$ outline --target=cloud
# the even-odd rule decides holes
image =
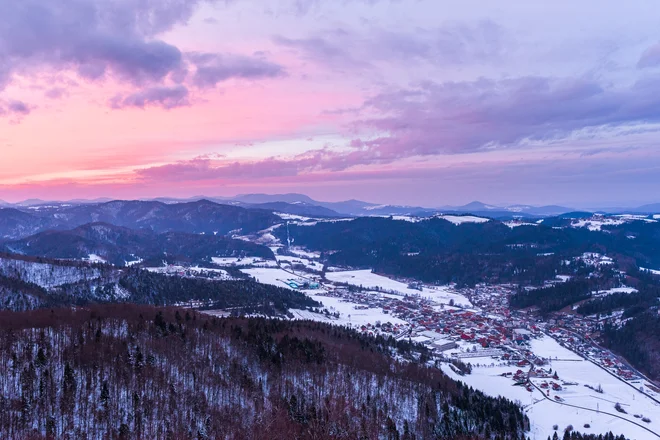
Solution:
[[[491,21],[485,20],[470,25],[450,23],[431,29],[419,28],[412,32],[384,29],[354,31],[341,28],[334,29],[304,38],[290,38],[279,35],[272,38],[276,44],[296,50],[305,59],[324,65],[342,69],[351,68],[375,68],[378,63],[397,64],[415,62],[423,62],[441,66],[498,61],[513,43],[502,27]]]
[[[120,100],[113,100],[115,107],[159,105],[172,108],[187,104],[187,92],[184,87],[169,87],[172,83],[182,85],[187,81],[191,59],[197,68],[193,82],[201,87],[210,87],[229,78],[260,79],[284,75],[283,67],[262,58],[228,54],[201,54],[186,58],[178,47],[159,39],[162,34],[181,24],[185,24],[199,5],[215,0],[20,0],[0,0],[0,93],[19,75],[24,78],[36,77],[45,72],[73,72],[86,81],[101,81],[109,77],[135,88],[137,92]],[[47,97],[63,97],[64,91],[53,91],[47,93]]]
[[[193,78],[193,82],[197,87],[204,88],[210,88],[214,87],[219,83],[232,78],[247,79],[251,80],[280,77],[285,75],[284,67],[256,56],[249,57],[240,55],[226,54],[196,53],[192,53],[187,56],[196,67],[196,70]]]
[[[289,175],[298,175],[297,163],[271,158],[251,163],[245,162],[219,162],[206,158],[198,158],[187,161],[181,161],[176,163],[136,170],[136,174],[143,179],[157,181],[192,181],[226,179],[247,178],[259,178]]]
[[[266,10],[271,13],[281,13],[292,14],[301,16],[310,14],[321,9],[323,4],[337,4],[342,6],[359,3],[370,5],[375,5],[379,3],[396,3],[403,0],[277,0],[269,2],[265,0],[262,0]],[[227,3],[238,3],[238,0],[234,0]]]
[[[0,31],[0,60],[4,60],[0,69],[0,89],[8,83],[15,72],[25,74],[47,67],[57,70],[75,69],[83,78],[100,79],[109,72],[116,73],[122,80],[138,83],[149,81],[159,81],[182,64],[182,55],[178,48],[155,38],[159,34],[187,21],[201,0],[173,0],[165,2],[147,0],[135,1],[114,0],[94,1],[68,0],[25,0],[18,2],[11,0],[0,0],[0,9],[2,13]]]
[[[32,110],[30,106],[22,101],[16,100],[10,100],[4,102],[0,101],[0,116],[17,116],[19,117],[28,115]]]
[[[9,112],[19,114],[26,115],[30,113],[30,107],[25,103],[21,101],[13,100],[15,101],[10,101],[7,105],[7,107]]]
[[[135,171],[138,177],[147,181],[168,181],[173,182],[215,180],[261,179],[298,176],[309,173],[326,171],[333,172],[343,171],[363,163],[377,164],[379,160],[371,151],[362,151],[340,152],[327,149],[319,149],[306,152],[293,157],[271,157],[253,161],[240,161],[229,162],[220,157],[216,159],[201,157],[169,164],[139,169]]]
[[[59,99],[66,95],[67,94],[67,90],[63,88],[57,87],[49,89],[45,92],[45,96],[50,99]]]
[[[144,108],[150,106],[158,106],[166,109],[170,109],[190,105],[188,98],[190,93],[185,86],[179,85],[171,87],[152,87],[136,92],[125,97],[117,96],[112,99],[110,104],[112,108],[118,109],[128,107]]]
[[[646,49],[642,54],[637,64],[637,68],[645,68],[656,67],[660,65],[660,43],[658,43]]]
[[[656,122],[660,119],[660,80],[641,80],[626,88],[607,87],[589,78],[565,78],[524,77],[497,81],[484,79],[471,82],[425,83],[416,88],[397,90],[380,94],[367,101],[362,110],[363,114],[376,115],[356,121],[353,128],[361,133],[370,132],[372,136],[363,136],[355,140],[352,145],[371,152],[382,161],[392,161],[402,157],[464,153],[513,145],[525,140],[546,141],[567,138],[575,131],[591,127],[624,126],[628,124]]]

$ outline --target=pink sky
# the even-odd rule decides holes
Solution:
[[[660,180],[660,153],[655,141],[660,117],[660,81],[656,80],[660,59],[655,11],[644,11],[644,1],[633,1],[624,12],[595,2],[557,2],[540,13],[523,1],[495,8],[490,2],[470,1],[447,9],[430,0],[332,2],[281,0],[220,2],[177,0],[170,2],[92,2],[32,0],[21,7],[11,0],[0,0],[0,42],[0,108],[0,200],[16,201],[28,198],[61,199],[107,197],[130,198],[296,191],[329,200],[364,198],[377,202],[434,206],[472,201],[593,204],[652,202]],[[589,24],[574,17],[590,13]]]

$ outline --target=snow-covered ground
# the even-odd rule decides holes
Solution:
[[[575,220],[571,224],[572,227],[577,228],[585,227],[591,231],[601,231],[603,226],[615,226],[620,225],[625,223],[625,219],[620,219],[600,217],[594,217],[592,218]]]
[[[522,386],[516,386],[511,378],[502,377],[501,373],[515,373],[520,367],[503,365],[501,361],[493,360],[468,359],[473,365],[472,375],[459,376],[447,367],[443,366],[443,371],[452,377],[493,396],[501,396],[520,401],[531,421],[531,438],[541,440],[553,435],[553,425],[558,425],[560,438],[565,427],[571,424],[576,430],[586,433],[605,433],[611,431],[616,435],[622,434],[631,439],[651,439],[657,437],[634,423],[642,425],[660,434],[660,405],[588,360],[563,347],[550,337],[546,336],[530,342],[532,351],[539,356],[551,359],[545,369],[552,368],[558,375],[558,380],[537,378],[532,378],[532,382],[537,386],[528,391]],[[563,386],[561,391],[549,390],[549,399],[539,389],[542,383],[553,381]],[[628,414],[618,413],[614,407],[619,402]],[[646,423],[635,417],[635,414],[651,418],[651,423]],[[602,395],[584,385],[596,388],[600,385],[603,390]],[[523,367],[522,369],[526,374],[530,367]],[[561,402],[555,401],[555,396],[559,396]],[[584,424],[589,424],[591,428],[585,428]]]
[[[128,267],[136,265],[142,263],[144,260],[142,258],[136,257],[134,254],[133,256],[135,259],[131,261],[125,261],[125,266]]]
[[[607,296],[616,293],[632,293],[637,292],[637,289],[630,287],[624,287],[626,286],[622,287],[613,288],[605,290],[601,290],[595,293],[594,296]]]
[[[593,266],[615,264],[612,258],[596,253],[590,252],[586,252],[581,256],[576,258],[581,260],[585,263]]]
[[[381,308],[355,309],[359,304],[348,302],[342,298],[330,296],[328,288],[323,288],[316,290],[303,290],[303,292],[315,300],[321,302],[331,313],[338,312],[340,315],[338,319],[332,318],[331,321],[336,324],[341,325],[360,326],[368,324],[374,324],[378,321],[385,322],[390,322],[393,324],[405,324],[405,321],[386,313]],[[308,279],[299,277],[281,269],[275,268],[249,268],[240,270],[253,277],[260,283],[269,284],[284,288],[288,288],[286,281],[290,280],[299,281],[304,281]],[[315,320],[328,321],[329,319],[322,315],[298,310],[292,310],[292,313],[302,319],[311,319]],[[374,292],[375,296],[379,293]]]
[[[241,269],[241,271],[255,278],[259,283],[274,285],[280,287],[288,287],[285,281],[292,279],[300,279],[292,274],[281,269],[273,267],[264,267],[262,268],[253,268]]]
[[[563,347],[554,339],[545,335],[538,339],[532,339],[530,342],[530,347],[536,356],[546,359],[577,360],[582,360],[584,359],[572,351]]]
[[[407,284],[374,273],[370,270],[359,270],[357,271],[351,271],[329,272],[326,275],[327,279],[334,282],[345,283],[356,286],[361,286],[367,289],[372,289],[381,291],[398,293],[402,295],[413,295],[431,298],[437,302],[447,304],[453,299],[455,305],[460,305],[466,307],[473,306],[467,298],[457,293],[452,292],[450,288],[446,286],[433,287],[433,288],[424,287],[422,291],[408,287]]]
[[[149,267],[144,269],[150,272],[164,274],[184,274],[188,272],[195,275],[201,275],[205,273],[210,274],[208,273],[216,274],[215,279],[230,280],[234,278],[229,275],[228,272],[222,269],[208,268],[196,266],[194,267],[187,267],[176,265],[166,265],[158,267]]]
[[[463,216],[453,215],[441,215],[437,217],[451,222],[456,225],[459,225],[465,223],[485,223],[491,220],[486,218],[467,215]]]
[[[307,291],[305,292],[315,300],[320,302],[331,312],[339,312],[339,319],[335,321],[336,324],[354,326],[358,327],[364,325],[370,324],[374,325],[378,320],[382,323],[389,322],[393,324],[405,325],[405,321],[402,320],[389,314],[385,314],[381,308],[355,309],[356,304],[347,301],[341,298],[335,297],[324,296],[317,291]]]
[[[290,220],[303,221],[303,222],[311,220],[312,220],[312,218],[293,214],[291,214],[278,212],[274,212],[275,216],[276,215],[284,220]]]
[[[106,263],[107,261],[103,258],[100,256],[96,254],[91,254],[86,258],[82,260],[95,263]]]
[[[627,222],[640,221],[654,223],[658,221],[655,219],[651,219],[644,215],[637,215],[623,214],[621,215],[617,215],[610,217],[599,215],[588,218],[574,220],[571,224],[572,227],[577,228],[585,227],[592,231],[601,231],[603,226],[617,226]]]
[[[517,221],[513,220],[515,221],[508,221],[504,223],[507,226],[512,229],[516,227],[523,226],[538,226],[538,223],[532,223],[521,221]]]
[[[621,214],[619,214],[614,216],[620,218],[625,219],[631,221],[643,221],[649,223],[655,223],[657,222],[655,218],[651,219],[646,215]]]
[[[660,275],[660,270],[651,269],[645,268],[640,268],[641,270],[645,270],[651,272],[651,273],[656,275]]]
[[[309,259],[315,259],[320,258],[321,254],[318,252],[309,251],[299,247],[295,247],[291,246],[293,247],[289,247],[289,252]]]
[[[62,264],[54,265],[19,259],[5,258],[0,258],[0,275],[19,278],[24,281],[36,284],[46,289],[67,284],[71,284],[86,280],[91,280],[99,277],[101,273],[98,269],[84,266],[79,267]]]
[[[271,267],[277,267],[277,262],[273,260],[265,260],[259,257],[246,257],[242,258],[226,257],[221,258],[219,257],[213,257],[212,260],[213,263],[219,266],[248,266]]]
[[[316,262],[306,258],[295,256],[276,255],[276,258],[279,263],[284,266],[286,265],[290,266],[297,265],[303,265],[307,270],[319,272],[321,271],[323,267],[322,263]]]

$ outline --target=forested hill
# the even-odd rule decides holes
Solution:
[[[448,378],[439,370],[418,365],[410,346],[390,340],[371,338],[346,329],[313,322],[274,321],[259,319],[217,319],[187,311],[136,306],[99,306],[93,308],[44,310],[28,313],[0,313],[0,420],[0,439],[84,438],[89,439],[377,439],[522,439],[529,423],[519,407],[508,400],[488,397]],[[392,351],[412,360],[402,364],[391,360]]]
[[[284,315],[292,308],[300,309],[315,308],[321,305],[301,292],[265,284],[249,279],[218,280],[164,275],[137,268],[117,268],[107,265],[0,254],[0,309],[20,311],[44,307],[83,306],[96,303],[133,303],[166,306],[194,301],[198,304],[221,309],[230,309],[245,313],[260,313],[268,315]]]
[[[51,229],[71,229],[85,224],[101,222],[133,229],[144,229],[159,233],[175,231],[198,234],[211,234],[226,235],[232,231],[240,231],[244,233],[256,232],[277,223],[281,222],[281,218],[269,211],[261,209],[246,209],[241,207],[219,204],[204,200],[194,202],[168,204],[150,201],[114,201],[106,203],[72,206],[45,207],[27,212],[12,208],[0,209],[0,239],[13,240]]]
[[[492,282],[540,283],[553,278],[564,260],[589,252],[597,252],[611,256],[631,267],[643,267],[660,268],[660,223],[656,220],[625,221],[618,219],[602,220],[594,227],[573,227],[570,219],[547,219],[538,224],[507,224],[494,220],[456,224],[442,218],[408,221],[391,218],[365,217],[350,221],[320,222],[311,225],[289,224],[288,231],[281,227],[273,232],[281,239],[286,240],[288,233],[294,244],[323,252],[328,265],[349,266],[359,268],[372,268],[379,272],[397,276],[413,278],[429,282],[469,284]],[[460,223],[460,217],[451,219]]]
[[[121,267],[132,261],[139,261],[158,266],[164,261],[176,263],[209,264],[212,257],[229,257],[254,256],[266,259],[275,259],[272,251],[265,246],[212,234],[193,234],[182,232],[168,232],[158,234],[148,229],[135,230],[105,223],[91,223],[69,230],[49,230],[29,237],[0,244],[0,250],[26,255],[62,259],[85,259],[91,255],[95,255],[110,263]]]

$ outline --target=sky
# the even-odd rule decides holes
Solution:
[[[632,206],[660,201],[660,10],[653,0],[558,0],[551,2],[467,0],[452,3],[431,0],[13,0],[0,1],[0,199],[12,202],[30,198],[57,200],[105,197],[129,199],[163,196],[178,197],[297,192],[328,201],[352,199],[432,207],[480,200],[487,203],[563,204],[578,207]]]

